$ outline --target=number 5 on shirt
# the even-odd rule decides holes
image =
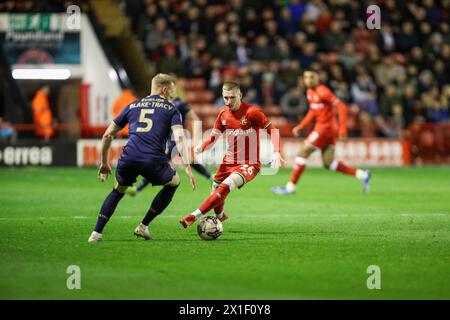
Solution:
[[[140,113],[139,120],[139,124],[143,123],[145,125],[142,127],[138,127],[136,130],[136,132],[149,132],[151,129],[153,125],[153,121],[149,118],[146,117],[146,115],[151,114],[153,114],[155,110],[153,109],[142,109]]]

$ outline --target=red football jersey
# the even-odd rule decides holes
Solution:
[[[265,129],[269,127],[271,122],[258,107],[242,102],[240,108],[233,113],[227,106],[220,112],[215,122],[211,137],[217,137],[225,133],[227,141],[227,148],[223,161],[228,164],[260,164],[259,152],[260,148],[259,133],[259,129]],[[204,149],[213,141],[205,141],[202,148]]]
[[[340,101],[325,85],[319,84],[315,89],[308,88],[306,93],[310,108],[307,117],[316,119],[316,128],[322,128],[327,127],[336,130],[337,128],[337,123],[336,118],[333,111],[333,107],[337,105]]]
[[[340,124],[342,132],[345,132],[346,126],[345,122],[346,114],[345,106],[327,87],[320,83],[314,89],[310,88],[305,92],[309,103],[309,110],[306,116],[300,124],[303,129],[311,120],[316,119],[315,130],[330,130],[337,131],[337,126],[336,117],[334,116],[333,107],[337,106],[339,110],[339,114]]]

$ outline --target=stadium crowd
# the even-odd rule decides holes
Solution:
[[[277,106],[286,118],[295,123],[305,114],[307,107],[304,84],[298,78],[307,67],[320,71],[321,81],[330,87],[340,99],[347,103],[349,114],[347,118],[350,136],[399,136],[413,122],[449,123],[450,87],[449,83],[450,65],[450,0],[418,0],[410,1],[388,0],[363,1],[339,0],[117,0],[129,17],[134,31],[142,41],[148,58],[160,72],[173,73],[186,78],[205,78],[208,89],[213,92],[216,105],[221,105],[221,84],[224,80],[239,79],[245,95],[244,100],[265,107]],[[5,1],[0,3],[1,12],[24,12],[61,11],[71,3],[83,5],[85,1]],[[366,25],[367,7],[375,3],[381,8],[381,30],[369,30]]]
[[[204,77],[218,104],[220,103],[220,85],[223,80],[239,78],[244,88],[245,100],[265,107],[276,105],[280,107],[284,115],[294,122],[305,113],[307,106],[303,83],[297,80],[303,69],[312,68],[320,71],[321,81],[329,86],[349,107],[348,125],[351,135],[374,136],[396,136],[414,121],[447,122],[450,97],[449,75],[450,71],[450,0],[436,2],[432,0],[412,1],[291,0],[280,1],[240,0],[218,1],[123,0],[122,4],[133,23],[133,28],[143,42],[148,58],[158,66],[158,71],[177,74],[187,78]],[[370,30],[366,27],[367,7],[375,2],[381,9],[381,30]]]

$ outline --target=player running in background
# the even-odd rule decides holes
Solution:
[[[188,120],[192,122],[200,120],[195,111],[191,109],[188,103],[184,101],[179,98],[176,98],[170,102],[179,110],[182,118],[182,123],[185,128],[185,121]],[[166,153],[169,161],[171,161],[174,156],[178,154],[175,141],[172,139],[170,139],[167,144],[167,148]],[[201,164],[191,163],[192,167],[199,173],[207,179],[212,180],[211,174],[208,169]],[[134,196],[144,188],[148,185],[149,181],[144,178],[136,187],[132,187],[127,190],[127,194]]]
[[[109,151],[112,140],[122,128],[129,124],[129,138],[118,161],[114,188],[106,198],[101,208],[95,228],[88,241],[92,242],[102,240],[102,232],[115,210],[117,205],[122,198],[127,188],[135,182],[138,175],[142,175],[154,185],[163,185],[163,187],[155,197],[149,209],[141,223],[135,228],[134,235],[147,239],[153,239],[147,225],[168,206],[180,182],[177,172],[169,165],[165,151],[167,140],[172,130],[177,147],[181,154],[186,173],[189,177],[192,188],[195,190],[195,179],[190,169],[188,152],[185,140],[180,112],[169,100],[173,99],[175,92],[175,79],[167,74],[158,74],[152,79],[150,95],[144,98],[129,104],[111,124],[103,135],[101,149],[101,164],[97,175],[103,182],[111,173],[111,168],[109,164]]]
[[[322,153],[322,159],[324,167],[331,170],[341,172],[348,175],[354,176],[358,179],[363,181],[363,191],[367,193],[371,176],[371,172],[348,166],[342,162],[335,159],[335,144],[338,137],[347,137],[346,118],[346,105],[341,101],[324,85],[319,82],[319,76],[317,72],[312,70],[306,70],[303,75],[304,82],[307,89],[307,97],[310,108],[306,116],[292,131],[295,136],[299,136],[300,132],[315,118],[316,122],[315,127],[304,142],[300,153],[295,159],[295,163],[290,180],[286,186],[281,186],[273,187],[272,190],[275,194],[283,195],[294,194],[297,183],[307,164],[307,159],[315,150],[320,149]],[[339,125],[338,127],[333,108],[337,107],[339,118]]]
[[[181,219],[180,223],[186,228],[194,223],[198,217],[214,208],[217,217],[221,222],[225,221],[228,217],[224,210],[224,202],[229,192],[244,185],[254,179],[260,170],[259,147],[259,130],[264,129],[270,134],[274,149],[272,155],[271,166],[276,169],[280,167],[282,159],[279,150],[279,137],[278,130],[273,127],[271,123],[259,108],[241,101],[242,95],[239,84],[235,82],[224,82],[222,89],[222,93],[225,104],[225,108],[220,112],[216,120],[210,137],[194,150],[197,155],[211,147],[224,132],[227,140],[227,150],[222,163],[219,167],[214,179],[211,195],[195,211]]]

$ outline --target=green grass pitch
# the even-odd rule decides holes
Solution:
[[[244,188],[230,194],[225,207],[231,218],[224,223],[224,234],[217,241],[203,241],[197,236],[195,226],[185,231],[178,222],[179,218],[195,209],[209,193],[209,184],[198,176],[198,191],[191,192],[183,172],[181,185],[168,209],[149,226],[155,240],[136,239],[132,234],[158,189],[149,187],[135,198],[125,196],[104,232],[104,242],[88,244],[87,239],[94,226],[100,206],[112,187],[113,178],[104,183],[97,181],[95,169],[51,168],[0,169],[0,299],[450,299],[450,171],[448,167],[429,168],[374,169],[371,192],[365,195],[361,193],[361,185],[356,179],[320,169],[307,169],[294,196],[280,197],[271,194],[269,187],[285,183],[289,176],[289,170],[283,170],[274,176],[259,176]],[[67,290],[68,265],[78,265],[81,270],[81,290]],[[381,272],[381,290],[367,289],[369,265],[379,265]]]

